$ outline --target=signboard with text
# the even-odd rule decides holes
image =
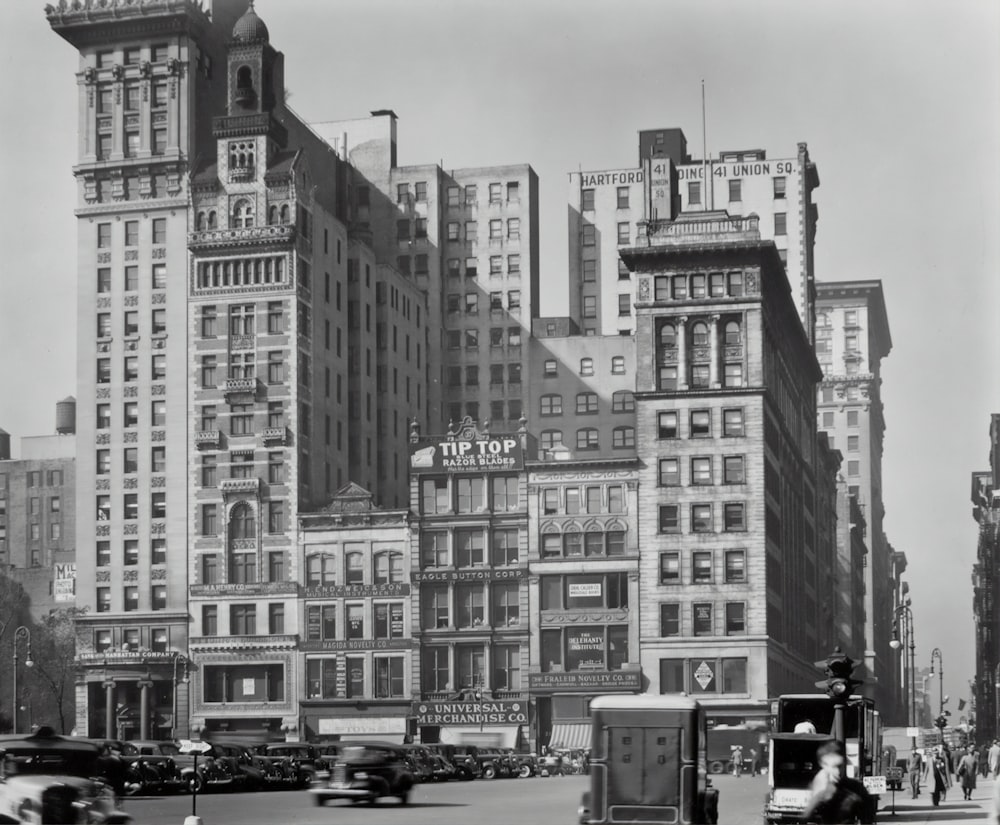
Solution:
[[[588,627],[584,628],[567,628],[565,637],[567,646],[566,665],[570,671],[584,670],[589,671],[599,671],[605,668],[605,632],[604,627]]]
[[[619,671],[567,672],[529,673],[528,678],[529,691],[533,693],[544,693],[614,691],[639,691],[642,687],[641,671],[637,670]]]
[[[354,651],[410,649],[413,645],[413,639],[392,638],[387,639],[313,640],[302,641],[299,646],[300,650],[308,652],[343,651]]]
[[[417,473],[518,471],[523,469],[523,454],[520,437],[512,434],[494,435],[479,432],[470,417],[466,417],[456,433],[438,438],[422,438],[410,445],[410,468]]]
[[[487,568],[483,569],[428,571],[412,573],[412,577],[416,583],[426,582],[477,581],[507,581],[524,579],[528,571],[522,568],[504,569]]]
[[[75,587],[76,581],[76,563],[56,563],[55,569],[53,593],[55,602],[70,602],[75,600],[76,591]]]
[[[517,701],[485,700],[481,702],[419,702],[414,704],[413,711],[419,725],[433,726],[448,725],[523,725],[528,723],[527,702]]]
[[[296,594],[299,586],[293,582],[257,582],[244,584],[232,583],[212,584],[190,585],[190,592],[191,596],[262,595]]]
[[[303,591],[305,598],[350,598],[373,597],[393,597],[409,595],[410,587],[408,583],[389,583],[387,584],[359,585],[307,585]]]

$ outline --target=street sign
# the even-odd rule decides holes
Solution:
[[[865,788],[873,795],[878,796],[887,793],[887,785],[886,776],[866,776],[862,778]]]
[[[903,768],[896,766],[891,767],[886,767],[886,781],[901,781],[903,778]]]

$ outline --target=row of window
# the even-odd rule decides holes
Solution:
[[[140,64],[143,53],[147,47],[134,46],[136,47],[127,47],[122,50],[122,66],[136,66]],[[148,47],[149,59],[151,63],[165,63],[169,54],[169,46],[164,43],[154,44]],[[97,56],[97,68],[109,68],[114,65],[115,51],[98,51]]]
[[[678,329],[690,333],[687,343],[688,347],[697,347],[701,348],[710,346],[711,340],[711,328],[708,322],[699,319],[683,323],[675,324],[672,320],[660,324],[658,332],[659,345],[666,351],[674,351],[678,349]],[[728,346],[738,345],[742,343],[741,323],[737,320],[731,319],[720,325],[723,333],[722,342]]]
[[[309,658],[306,663],[306,698],[315,699],[345,698],[350,699],[373,698],[378,699],[401,698],[408,696],[405,683],[405,656],[374,655],[371,660],[370,669],[366,667],[367,657],[359,656],[346,656],[344,672],[339,671],[339,663],[337,658]],[[366,673],[370,673],[370,694],[369,683]]]
[[[685,659],[663,658],[659,662],[660,694],[675,693],[683,693],[689,696],[697,696],[705,694],[748,694],[747,658],[693,659]]]
[[[421,564],[422,568],[447,567],[473,567],[487,565],[486,546],[490,547],[489,566],[506,566],[519,564],[519,534],[517,528],[502,528],[494,527],[484,534],[482,529],[460,528],[453,531],[424,531],[421,535]]]
[[[588,529],[587,531],[571,530],[543,534],[540,539],[540,554],[542,559],[593,557],[607,557],[624,556],[626,552],[626,532],[622,529]]]
[[[62,527],[61,522],[56,521],[49,524],[48,536],[51,541],[59,541],[62,537]],[[42,529],[40,523],[32,523],[28,525],[28,538],[34,542],[40,541]],[[5,546],[6,538],[5,533],[6,529],[4,524],[0,521],[0,550],[6,550]],[[31,566],[39,566],[40,561],[33,560]]]
[[[369,606],[363,603],[329,604],[308,604],[305,609],[305,637],[307,641],[362,640],[371,639],[399,639],[404,637],[404,602],[376,602]],[[343,623],[344,631],[342,636],[337,635],[338,616]]]
[[[150,496],[150,504],[149,517],[155,519],[166,519],[166,492],[152,492]],[[122,515],[125,520],[136,520],[139,516],[139,495],[135,493],[125,493],[122,499],[123,504]],[[111,495],[97,495],[96,500],[96,520],[101,521],[110,521],[112,517]]]
[[[661,603],[660,608],[660,636],[665,638],[686,635],[691,636],[742,635],[746,634],[746,604],[742,602],[727,602],[723,604],[721,612],[716,610],[716,605],[711,602],[695,602],[690,605],[689,620],[682,623],[681,603]],[[716,627],[715,612],[720,612],[723,627]]]
[[[507,240],[518,240],[520,236],[520,218],[507,218],[506,225],[506,236],[504,232],[504,222],[500,219],[490,219],[488,225],[489,231],[488,238],[492,241],[503,240],[505,236]],[[448,222],[446,226],[447,238],[448,242],[460,242],[464,239],[466,243],[475,242],[478,238],[478,221],[466,221],[464,225],[464,237],[462,232],[463,226],[458,222]],[[418,235],[416,237],[426,237],[426,219],[416,219],[418,233],[423,222],[424,236]],[[404,225],[408,233],[408,221],[397,221],[399,231],[403,231]],[[409,235],[399,237],[404,241]]]
[[[542,672],[561,670],[570,672],[582,670],[612,671],[621,669],[629,662],[628,625],[591,625],[583,627],[561,628],[543,628],[540,633],[540,668]]]
[[[489,275],[493,277],[502,276],[504,272],[504,255],[490,255],[489,260]],[[458,258],[448,258],[446,264],[446,270],[449,278],[459,278],[462,274],[462,260]],[[508,254],[506,258],[507,266],[506,273],[512,276],[521,274],[520,261],[520,254]],[[464,261],[464,269],[465,277],[478,277],[478,258],[469,256]],[[417,274],[427,273],[426,262],[426,255],[415,256]],[[424,258],[424,268],[422,273],[420,267],[420,258]],[[408,270],[401,270],[408,274]]]
[[[237,505],[231,513],[229,538],[256,539],[256,518],[252,509],[245,505]],[[266,501],[261,504],[266,509],[267,521],[267,533],[272,534],[285,532],[285,501]],[[220,504],[206,503],[200,506],[200,514],[201,536],[218,536],[220,526],[218,517]]]
[[[421,512],[425,514],[462,513],[484,512],[488,509],[497,512],[515,511],[519,508],[518,491],[518,476],[496,474],[488,478],[481,476],[443,476],[421,479]]]
[[[99,653],[107,652],[113,648],[129,651],[137,651],[146,648],[153,652],[168,652],[170,640],[168,628],[148,628],[148,635],[143,639],[143,628],[122,628],[117,631],[117,637],[114,629],[95,629],[92,637],[94,650]]]
[[[450,207],[457,207],[463,204],[468,205],[477,205],[478,189],[477,184],[468,184],[463,188],[459,186],[449,186],[446,190],[446,204]],[[519,202],[519,183],[515,181],[505,183],[499,182],[488,183],[488,195],[490,204],[499,204],[504,202],[504,195],[506,191],[506,202]],[[397,204],[408,204],[411,200],[418,202],[427,202],[427,181],[418,181],[413,183],[412,195],[409,182],[397,184]],[[368,206],[368,192],[365,186],[364,197],[359,189],[359,205]]]
[[[599,398],[597,393],[591,392],[582,392],[576,394],[576,401],[575,410],[577,415],[594,414],[599,414]],[[563,415],[563,399],[561,394],[547,394],[540,397],[540,407],[539,412],[542,417]],[[634,396],[632,392],[627,390],[623,390],[612,393],[612,413],[631,413],[635,411]]]
[[[683,558],[690,558],[686,568],[682,571],[682,555],[680,551],[668,551],[660,553],[659,566],[659,581],[660,585],[701,584],[710,584],[716,581],[727,584],[741,584],[747,582],[746,557],[746,549],[728,549],[720,552],[711,550],[695,550]],[[717,571],[716,566],[721,563],[722,569]]]
[[[202,553],[198,561],[199,583],[204,584],[252,584],[257,583],[261,576],[267,576],[263,581],[274,583],[285,581],[285,552],[280,550],[267,552],[262,562],[266,566],[258,576],[258,560],[255,550],[245,550],[240,542],[235,542],[233,551],[225,556],[215,553]],[[225,564],[226,576],[223,577],[220,561]]]
[[[586,222],[581,225],[581,243],[584,248],[596,246],[597,240],[597,228],[594,224]],[[631,244],[631,224],[627,221],[617,222],[616,231],[616,242],[618,246]]]
[[[139,402],[123,402],[122,407],[122,426],[127,429],[139,428]],[[150,403],[150,413],[147,425],[154,427],[161,427],[166,426],[166,402],[162,400],[156,400]],[[111,425],[111,404],[97,404],[96,429],[108,429]],[[106,359],[99,359],[98,383],[110,383],[110,362]],[[100,362],[108,361],[106,368],[102,369],[105,365]]]
[[[691,389],[706,389],[711,386],[712,376],[712,367],[708,364],[693,364],[688,366],[685,373],[687,381],[687,387]],[[659,366],[657,377],[658,389],[666,391],[677,391],[680,387],[678,366]],[[723,370],[722,387],[735,388],[744,386],[744,369],[742,363],[726,363]]]
[[[464,368],[460,366],[449,366],[445,368],[445,383],[447,387],[471,386],[478,386],[480,382],[480,369],[478,365],[466,365]],[[519,386],[521,384],[522,368],[521,363],[514,362],[506,364],[492,364],[489,368],[490,379],[488,383],[492,386],[508,384]]]
[[[661,505],[659,509],[659,533],[679,533],[683,532],[700,533],[711,533],[717,531],[716,510],[711,503],[694,503],[686,512],[688,518],[686,523],[682,524],[682,506],[677,504]],[[741,532],[747,530],[746,515],[746,506],[744,502],[724,502],[721,507],[723,532]]]
[[[64,475],[62,470],[50,470],[46,471],[38,470],[33,470],[25,473],[26,486],[30,488],[47,486],[48,487],[58,487],[63,485],[64,481]],[[0,491],[6,490],[8,486],[8,473],[0,473]]]
[[[255,336],[257,325],[257,310],[254,304],[230,305],[228,312],[228,336]],[[285,315],[282,301],[268,302],[262,314],[266,313],[266,331],[268,335],[280,335],[286,333]],[[222,329],[217,307],[213,305],[206,305],[201,308],[201,338],[214,338],[219,336]]]
[[[669,276],[659,276],[654,278],[654,301],[698,299],[725,297],[742,297],[744,293],[744,275],[742,271],[734,271],[726,273],[722,272],[681,274]]]
[[[630,426],[619,426],[612,429],[612,449],[632,449],[636,446],[635,428]],[[576,450],[600,450],[600,431],[596,428],[581,428],[576,431]],[[556,429],[548,429],[541,432],[539,438],[539,445],[542,450],[551,450],[565,445],[563,431]]]
[[[517,422],[521,419],[523,410],[522,401],[518,399],[510,399],[506,403],[502,400],[489,402],[489,420],[495,424],[502,421]],[[447,409],[449,420],[454,421],[461,421],[466,415],[474,421],[479,421],[480,405],[478,401],[468,401],[464,402],[448,402]],[[511,392],[517,392],[516,388],[512,388]]]
[[[491,643],[488,651],[484,643],[460,643],[448,645],[425,645],[421,652],[421,673],[422,689],[425,693],[448,692],[477,687],[515,691],[523,689],[521,669],[521,647],[519,643]]]
[[[121,591],[122,599],[122,609],[126,612],[132,612],[140,610],[140,588],[136,586],[124,586]],[[167,585],[152,585],[149,589],[149,610],[163,610],[167,608]],[[110,612],[112,608],[112,587],[96,587],[96,612]]]
[[[713,438],[713,411],[707,409],[689,410],[685,421],[686,429],[682,433],[681,426],[682,417],[680,411],[666,411],[658,412],[658,439],[697,438]],[[726,437],[740,437],[744,435],[744,410],[740,408],[726,408],[721,411],[721,436]]]
[[[469,350],[479,350],[480,332],[478,328],[468,328],[461,330],[445,330],[446,347],[450,350],[464,349]],[[521,346],[521,338],[522,328],[518,326],[512,326],[507,328],[493,327],[489,329],[489,345],[491,349],[503,347],[506,330],[506,346],[512,348]]]
[[[579,376],[593,376],[595,373],[594,359],[591,357],[585,357],[580,359],[579,372]],[[626,371],[626,364],[624,356],[613,356],[611,360],[611,374],[616,375],[624,375]],[[543,375],[546,377],[553,377],[558,375],[558,361],[555,359],[546,359],[543,364]]]
[[[227,457],[230,465],[228,478],[238,479],[256,478],[257,470],[254,453],[250,452],[234,452]],[[219,456],[214,454],[204,454],[201,458],[200,475],[201,487],[211,488],[218,486],[220,477],[219,472]],[[286,480],[286,466],[284,452],[269,452],[266,457],[267,465],[266,482],[270,484],[283,484]]]
[[[520,621],[519,584],[500,582],[488,586],[480,583],[461,583],[451,586],[444,584],[424,585],[420,592],[422,629],[454,629],[519,627]]]
[[[140,312],[133,310],[126,310],[123,315],[123,321],[122,334],[127,337],[140,335]],[[160,308],[151,310],[150,333],[155,336],[167,333],[166,318],[166,309]],[[110,338],[112,334],[112,313],[97,313],[96,333],[98,338]]]
[[[718,483],[714,471],[714,456],[693,456],[687,462],[689,469],[688,484],[692,486],[712,485]],[[746,484],[745,457],[741,455],[721,456],[721,485],[739,485]],[[663,486],[680,486],[682,483],[680,458],[673,457],[660,459],[658,463],[658,485]]]
[[[122,153],[125,158],[132,158],[139,156],[142,150],[141,131],[134,128],[129,128],[124,131]],[[148,152],[153,155],[162,155],[166,153],[168,138],[168,129],[164,126],[153,126],[150,130],[151,141]],[[114,134],[102,128],[97,135],[96,155],[98,160],[110,160],[114,152]]]
[[[772,180],[772,194],[774,200],[782,200],[786,199],[787,181],[786,176],[774,176]],[[742,203],[742,179],[734,178],[728,180],[728,194],[730,203]],[[688,205],[702,204],[702,181],[688,181]]]
[[[592,188],[585,188],[581,190],[581,210],[585,212],[595,210],[595,190]],[[630,208],[630,187],[624,186],[616,187],[616,209],[626,209]]]
[[[463,313],[467,315],[479,315],[480,293],[472,292],[463,294],[451,293],[446,296],[446,309],[449,314]],[[489,311],[504,310],[504,291],[491,291],[489,295]],[[521,305],[521,289],[514,289],[506,291],[506,309],[519,309]]]
[[[121,466],[123,474],[136,474],[140,471],[139,448],[135,447],[125,447],[121,453]],[[157,473],[162,473],[166,471],[166,446],[152,446],[150,450],[150,459],[148,472]],[[103,448],[96,451],[96,475],[109,475],[112,470],[112,450]]]
[[[130,248],[139,246],[140,220],[127,220],[123,222],[124,232],[124,246]],[[161,245],[166,243],[166,235],[167,223],[166,218],[154,218],[151,222],[151,242],[155,245]],[[112,223],[98,223],[97,228],[97,248],[110,248],[112,237]]]
[[[341,582],[346,585],[363,585],[368,584],[381,585],[406,582],[407,578],[403,565],[403,554],[398,551],[387,550],[375,552],[366,564],[364,551],[352,550],[348,547],[341,555],[326,552],[310,553],[306,556],[306,586],[334,586]]]
[[[138,382],[140,378],[140,361],[139,356],[125,356],[123,360],[122,381],[126,383]],[[150,358],[149,380],[161,380],[166,378],[166,354],[153,354]],[[98,376],[97,383],[111,383],[111,370],[110,359],[98,359]]]
[[[167,273],[166,264],[153,264],[151,268],[149,282],[153,290],[162,290],[166,288],[167,282]],[[124,278],[123,289],[127,292],[139,291],[140,285],[139,267],[134,265],[124,266]],[[97,293],[111,293],[113,286],[111,268],[103,267],[97,269]]]
[[[596,259],[583,259],[582,266],[583,281],[586,283],[597,283],[598,262]],[[630,279],[631,275],[627,265],[620,257],[617,262],[618,266],[618,281],[626,281]],[[619,296],[619,306],[621,310],[622,303],[621,299],[626,298],[630,300],[630,296]],[[585,309],[587,306],[588,297],[584,297]],[[589,299],[596,302],[596,298],[591,296]]]
[[[618,484],[610,485],[589,485],[582,487],[551,487],[543,488],[540,493],[541,511],[543,515],[565,514],[570,515],[585,513],[623,513],[625,509],[625,487]]]

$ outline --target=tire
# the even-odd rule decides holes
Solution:
[[[532,770],[530,765],[521,765],[519,772],[519,776],[522,778],[528,778],[532,776]]]
[[[405,806],[409,804],[409,790],[405,790],[399,794],[400,805]]]
[[[709,768],[710,773],[718,775],[725,773],[725,763],[717,760],[710,763]]]
[[[489,780],[495,779],[497,775],[497,771],[494,765],[490,764],[485,766],[482,771],[482,778]]]
[[[320,807],[324,807],[327,800],[326,797],[322,796],[318,794],[314,794],[314,802],[315,806]]]
[[[144,784],[142,775],[140,771],[133,769],[129,769],[126,773],[124,778],[123,795],[128,796],[135,796],[141,794],[144,788]]]

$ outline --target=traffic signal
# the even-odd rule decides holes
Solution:
[[[829,697],[835,700],[845,700],[864,682],[851,677],[856,664],[848,655],[844,654],[838,645],[831,655],[824,660],[814,663],[818,667],[824,669],[826,678],[815,683],[817,687],[825,690]]]
[[[950,711],[945,710],[936,718],[934,722],[934,726],[937,727],[943,731],[948,723],[948,718],[950,715]]]

